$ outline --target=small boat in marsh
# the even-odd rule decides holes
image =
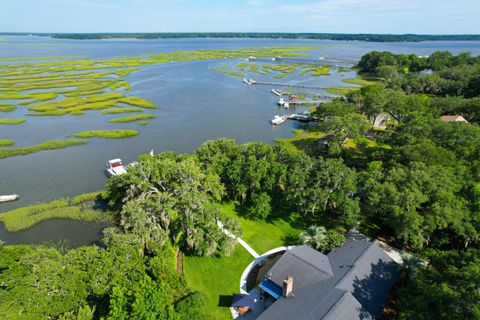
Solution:
[[[281,90],[272,89],[271,92],[276,95],[281,97],[282,95],[283,97],[283,92],[282,94]]]
[[[244,83],[248,85],[256,84],[257,82],[256,80],[244,78],[243,80],[243,84]]]
[[[117,158],[118,159],[114,159],[107,161],[106,169],[109,176],[114,176],[121,175],[127,173],[127,171],[124,165],[123,164],[121,159]]]
[[[285,116],[275,115],[273,119],[270,121],[272,125],[278,125],[284,122],[287,118],[287,116],[283,115]]]
[[[0,203],[4,202],[8,202],[17,200],[19,199],[19,195],[17,194],[12,194],[10,195],[0,195]]]

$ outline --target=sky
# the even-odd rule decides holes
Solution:
[[[309,32],[332,33],[386,33],[401,34],[405,33],[428,34],[480,34],[480,0],[291,0],[212,0],[206,1],[194,0],[0,0],[0,32]]]

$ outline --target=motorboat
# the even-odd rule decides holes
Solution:
[[[282,123],[286,120],[286,116],[275,115],[273,119],[271,120],[271,124],[274,125],[278,125]]]
[[[11,194],[9,195],[0,195],[0,203],[3,202],[7,202],[14,201],[19,199],[19,195],[17,194]]]
[[[127,173],[127,171],[125,167],[122,162],[122,160],[117,158],[118,159],[114,159],[107,161],[106,167],[107,173],[108,171],[109,176],[114,176],[121,175]]]
[[[248,85],[256,84],[258,82],[252,79],[250,79],[244,78],[243,80],[243,84],[244,83]]]
[[[276,95],[279,96],[283,96],[282,92],[280,90],[272,89],[271,92]]]
[[[285,102],[286,103],[284,99],[282,98],[280,98],[278,102],[279,107],[280,106],[284,106]]]

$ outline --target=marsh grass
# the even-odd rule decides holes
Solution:
[[[101,114],[114,114],[131,113],[141,112],[144,110],[141,108],[111,108],[101,111]]]
[[[300,73],[301,76],[306,75],[315,76],[313,77],[322,76],[330,75],[330,68],[327,66],[323,66],[319,67],[315,66],[302,66],[303,69]]]
[[[80,138],[96,138],[117,139],[121,139],[138,135],[138,131],[134,130],[92,130],[90,131],[86,131],[74,134],[75,137]]]
[[[233,76],[238,77],[244,78],[245,76],[245,74],[233,71],[227,70],[216,68],[209,68],[212,70],[216,72],[217,72]]]
[[[0,146],[10,146],[14,144],[14,140],[4,139],[0,139]]]
[[[102,201],[99,197],[99,192],[81,195],[71,199],[62,199],[47,203],[42,203],[20,208],[0,214],[0,222],[4,223],[6,229],[11,232],[16,232],[27,229],[42,221],[50,219],[68,219],[87,222],[100,222],[109,223],[113,222],[113,212],[106,210],[94,209],[101,206],[97,205]]]
[[[47,141],[37,145],[18,148],[0,149],[0,159],[15,156],[28,154],[38,152],[43,150],[47,150],[62,149],[68,147],[80,145],[88,143],[87,141],[81,140],[62,140],[58,141],[52,140],[54,141]]]
[[[9,112],[15,110],[17,107],[15,105],[9,104],[2,104],[4,103],[0,104],[0,112]]]
[[[137,121],[141,120],[154,119],[155,117],[154,115],[150,114],[137,114],[139,115],[134,115],[130,116],[115,118],[110,119],[109,122],[114,123],[124,123]]]
[[[159,108],[156,104],[152,102],[142,98],[136,97],[124,97],[126,98],[119,99],[118,102],[132,106],[137,107],[151,109],[155,109]]]
[[[17,125],[22,123],[26,121],[24,118],[0,118],[0,125]]]

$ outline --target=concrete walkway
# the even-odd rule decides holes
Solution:
[[[255,259],[259,257],[259,254],[244,241],[243,239],[239,238],[238,238],[230,232],[225,228],[224,227],[221,221],[217,220],[217,225],[222,231],[224,233],[228,236],[233,239],[235,239],[252,255]]]

